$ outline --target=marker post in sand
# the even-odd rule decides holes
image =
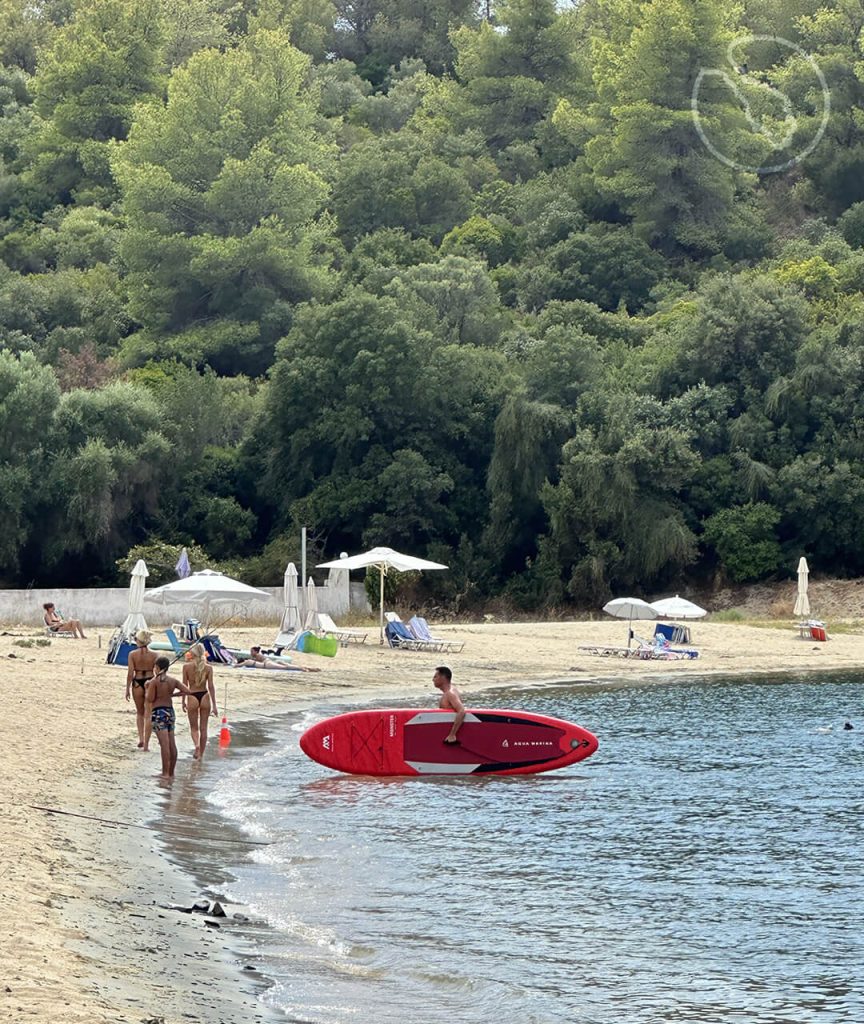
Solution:
[[[227,720],[227,679],[225,685],[225,694],[223,702],[223,713],[221,727],[219,735],[219,745],[220,749],[224,749],[228,747],[231,741],[230,730]]]

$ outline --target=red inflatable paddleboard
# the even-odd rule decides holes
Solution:
[[[458,744],[445,744],[455,714],[447,710],[379,709],[352,712],[329,718],[308,729],[300,738],[300,747],[310,758],[327,767],[347,773],[386,776],[495,774],[502,775],[531,774],[564,767],[589,757],[598,749],[598,739],[590,732],[572,723],[538,714],[506,710],[469,710],[458,733]]]

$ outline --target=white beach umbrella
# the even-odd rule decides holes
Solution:
[[[138,630],[147,630],[147,623],[143,613],[143,607],[146,584],[149,572],[143,559],[138,559],[132,571],[128,597],[128,614],[121,627],[122,634],[127,637],[134,637]]]
[[[306,603],[305,601],[306,612],[304,624],[304,629],[316,631],[319,627],[318,614],[317,592],[314,581],[311,576],[308,579],[306,587]]]
[[[283,593],[284,609],[280,628],[280,632],[289,634],[300,630],[301,626],[299,607],[298,586],[298,575],[294,562],[289,562],[286,568],[283,581]]]
[[[632,623],[633,619],[642,620],[656,619],[658,615],[654,607],[644,600],[629,597],[614,599],[603,606],[603,611],[617,618],[628,618],[628,649],[632,638]]]
[[[694,603],[677,595],[674,597],[651,602],[652,607],[656,610],[658,617],[676,619],[694,619],[703,617],[707,615],[707,611]]]
[[[211,608],[217,607],[224,612],[232,606],[236,608],[246,607],[252,601],[270,601],[270,594],[212,570],[203,570],[145,593],[145,600],[164,605],[189,604],[202,605],[205,625],[209,627]]]
[[[797,586],[797,596],[793,612],[795,616],[800,618],[809,617],[811,612],[808,594],[809,572],[808,564],[805,557],[802,556],[799,561],[797,572],[798,581]]]
[[[336,568],[349,570],[373,567],[379,571],[380,577],[379,615],[380,635],[380,642],[384,643],[384,577],[390,572],[437,570],[448,569],[446,565],[400,553],[389,547],[376,547],[365,553],[320,564],[319,568]]]

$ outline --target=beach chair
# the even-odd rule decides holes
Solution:
[[[273,646],[278,656],[284,650],[288,650],[295,649],[302,631],[284,630],[280,630],[273,644]]]
[[[651,639],[633,635],[637,642],[636,656],[646,660],[681,660],[698,658],[700,652],[693,648],[674,648],[662,634],[657,634]]]
[[[593,655],[607,657],[631,657],[635,655],[638,648],[630,648],[595,645],[581,645],[576,649]]]
[[[44,625],[45,634],[49,637],[58,638],[75,638],[75,634],[70,631],[60,631],[52,630],[49,626]],[[60,616],[61,620],[66,621],[67,617],[58,609],[55,609],[56,614]]]
[[[654,638],[663,637],[671,643],[677,643],[690,644],[691,640],[689,627],[675,623],[658,623],[655,628]]]
[[[390,612],[384,614],[387,621],[385,629],[385,636],[390,647],[416,651],[436,651],[440,652],[440,648],[436,645],[419,640],[409,631],[406,625],[396,613]]]
[[[828,640],[826,625],[823,621],[811,619],[804,622],[799,622],[796,627],[800,638],[808,640],[814,640],[824,642]]]
[[[186,653],[192,645],[188,643],[181,642],[173,628],[168,628],[164,631],[174,653],[178,657],[184,657]]]
[[[199,641],[206,651],[209,660],[213,663],[218,663],[232,666],[236,665],[238,659],[234,652],[223,646],[219,638],[216,636],[204,635]]]
[[[461,653],[465,642],[454,639],[449,640],[433,636],[429,628],[427,620],[423,617],[414,615],[407,624],[408,629],[417,639],[430,644],[437,644],[440,651],[451,653]]]
[[[335,636],[344,647],[350,642],[361,644],[366,642],[368,631],[364,630],[338,627],[329,615],[323,612],[318,612],[318,620],[320,629],[327,634]]]
[[[181,643],[186,643],[191,644],[197,642],[201,637],[201,623],[196,619],[188,619],[182,622],[176,622],[172,623],[170,628],[174,631]]]
[[[125,635],[120,627],[114,631],[109,641],[106,659],[106,664],[113,664],[123,666],[128,666],[128,658],[130,653],[136,648],[136,644]]]

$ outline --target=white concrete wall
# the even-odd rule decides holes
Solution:
[[[81,619],[83,626],[120,626],[128,612],[128,588],[56,589],[48,590],[0,590],[0,623],[43,626],[43,603],[51,601],[64,616]],[[220,608],[213,615],[217,623],[234,613],[231,623],[236,625],[272,623],[278,627],[283,611],[282,588],[261,587],[272,596],[270,602],[256,602],[246,607]],[[319,610],[326,612],[338,621],[347,612],[346,601],[351,610],[370,611],[362,583],[351,583],[348,594],[342,586],[331,589],[326,586],[318,587],[316,593]],[[144,614],[149,625],[158,627],[189,618],[201,618],[201,606],[172,605],[165,607],[145,601]]]

